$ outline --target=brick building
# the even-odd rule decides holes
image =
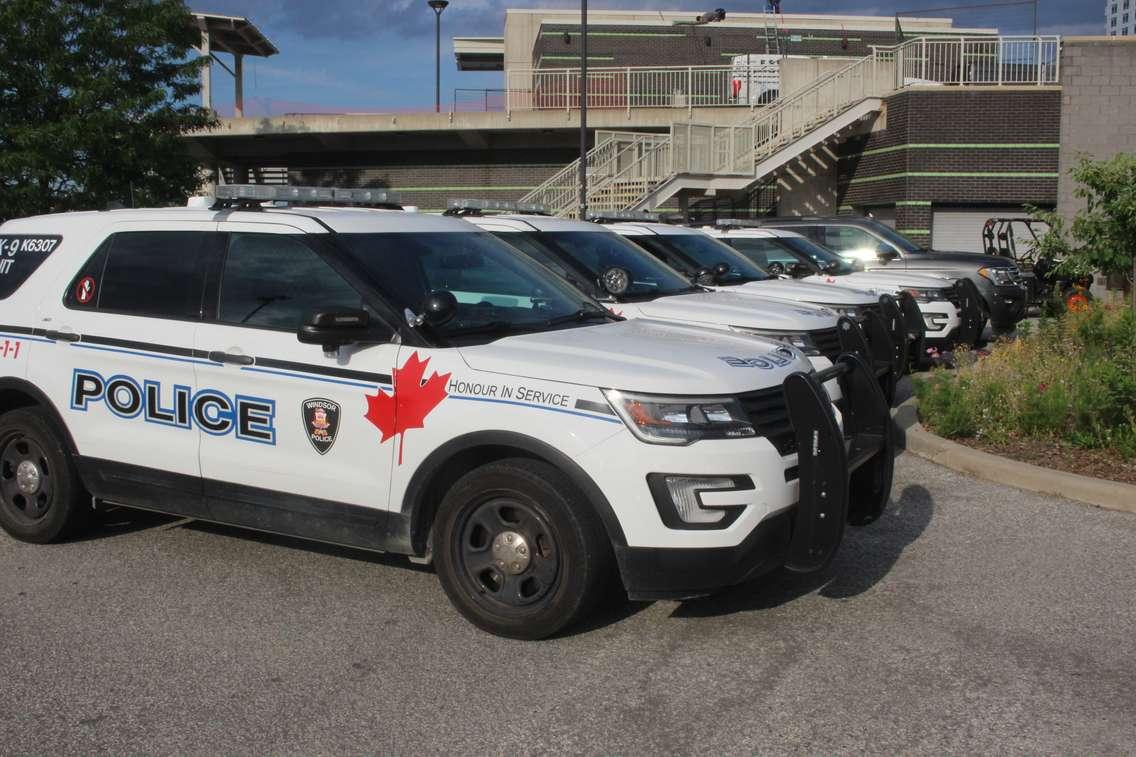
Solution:
[[[1062,72],[1074,56],[1081,76],[1093,76],[1086,66],[1132,67],[1134,44],[1120,52],[1092,52],[1082,40],[1002,38],[992,29],[960,29],[948,19],[904,19],[901,31],[892,18],[731,13],[726,22],[696,26],[690,13],[620,12],[589,13],[589,203],[592,208],[680,208],[690,216],[870,212],[918,240],[942,248],[979,250],[979,229],[986,216],[1023,214],[1023,205],[1056,206],[1063,144],[1082,136],[1070,133],[1070,102],[1080,102]],[[459,69],[502,71],[503,89],[477,109],[455,107],[448,113],[304,115],[225,120],[209,133],[189,137],[205,164],[221,169],[227,180],[389,187],[400,191],[406,203],[435,211],[455,196],[538,200],[565,214],[575,213],[579,105],[579,17],[569,11],[509,10],[501,38],[454,38]],[[1129,99],[1136,81],[1110,83]],[[757,64],[736,65],[741,55],[759,56]]]

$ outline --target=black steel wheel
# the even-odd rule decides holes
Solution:
[[[90,509],[71,459],[53,426],[40,411],[33,409],[19,409],[0,416],[0,527],[15,538],[36,543],[50,542],[63,538],[87,522]]]
[[[512,608],[524,607],[540,600],[553,588],[559,573],[560,554],[553,531],[546,519],[537,509],[521,499],[505,496],[494,497],[473,509],[462,525],[459,555],[462,578],[472,590],[482,593],[487,599]]]
[[[445,591],[457,609],[474,624],[496,635],[526,639],[545,638],[585,616],[604,592],[604,585],[611,574],[611,548],[601,522],[587,501],[564,475],[546,462],[518,458],[489,463],[460,477],[443,499],[433,529],[433,545],[436,569]]]

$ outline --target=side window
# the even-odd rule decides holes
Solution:
[[[274,234],[236,233],[231,236],[222,274],[217,319],[225,323],[293,331],[297,330],[307,315],[319,309],[358,309],[362,307],[362,297],[355,289],[312,249],[293,236]]]
[[[875,251],[880,242],[870,234],[860,229],[849,226],[827,226],[824,230],[824,238],[822,243],[834,251],[841,252],[856,250],[866,250]]]
[[[779,263],[783,266],[797,261],[793,255],[779,246],[772,239],[751,237],[737,237],[729,240],[733,247],[742,253],[754,263],[764,268],[772,263]]]
[[[57,235],[41,235],[5,234],[0,236],[0,299],[5,299],[17,290],[40,265],[62,242],[62,237]]]
[[[183,231],[141,231],[114,233],[91,257],[73,281],[64,299],[68,306],[134,315],[163,318],[196,319],[201,317],[205,242],[211,234],[205,232]]]

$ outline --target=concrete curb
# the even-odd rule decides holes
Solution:
[[[926,430],[918,421],[917,400],[911,397],[892,410],[892,415],[897,428],[899,446],[916,455],[954,470],[986,480],[1040,493],[1059,496],[1107,509],[1136,514],[1136,486],[1045,468],[980,451],[938,436]]]

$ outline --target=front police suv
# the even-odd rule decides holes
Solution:
[[[578,290],[490,235],[456,219],[385,209],[266,204],[271,199],[391,203],[380,191],[229,186],[208,207],[71,213],[8,221],[0,229],[5,266],[0,288],[0,527],[19,540],[48,543],[78,532],[96,507],[112,503],[432,561],[449,599],[470,621],[496,634],[542,638],[583,617],[617,573],[630,597],[697,597],[779,566],[815,571],[830,561],[847,523],[864,524],[878,517],[891,491],[892,449],[887,407],[866,363],[851,351],[818,373],[797,349],[777,342],[616,317]],[[821,386],[835,377],[845,393],[838,413]]]

